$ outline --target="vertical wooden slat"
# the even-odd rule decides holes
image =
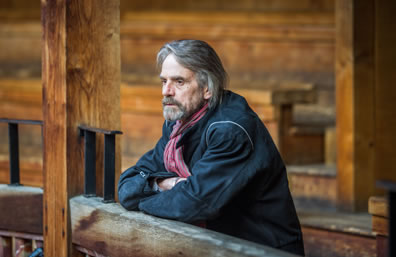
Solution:
[[[0,236],[0,256],[5,257],[11,257],[12,255],[12,241],[11,237],[8,237]]]
[[[120,57],[119,34],[119,1],[66,0],[50,1],[42,0],[43,53],[42,58],[44,141],[44,240],[45,256],[56,256],[61,257],[79,255],[71,246],[69,198],[83,192],[83,142],[79,136],[77,127],[81,124],[100,128],[116,130],[120,130]],[[103,152],[98,149],[97,157],[97,177],[101,177]],[[120,148],[118,143],[116,158],[116,180],[120,173]],[[102,183],[99,179],[97,189],[101,194],[102,188]],[[97,142],[98,148],[102,149],[103,142]]]
[[[41,1],[42,7],[42,13],[41,15],[43,32],[42,51],[42,70],[43,92],[43,114],[44,124],[43,128],[44,146],[43,162],[44,178],[44,241],[45,255],[50,256],[68,256],[67,223],[67,216],[63,215],[68,212],[67,197],[67,181],[66,164],[67,160],[66,143],[66,104],[66,1]]]
[[[336,105],[337,113],[336,117],[337,129],[337,170],[338,204],[341,209],[353,211],[362,210],[367,210],[368,197],[375,193],[374,170],[374,63],[374,0],[336,0]]]

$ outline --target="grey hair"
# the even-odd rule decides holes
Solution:
[[[211,98],[209,100],[209,108],[213,108],[221,102],[223,92],[226,87],[228,77],[226,72],[219,57],[215,51],[210,45],[203,41],[197,40],[176,40],[165,44],[159,51],[157,55],[157,68],[161,71],[163,62],[169,54],[173,54],[178,62],[183,66],[196,74],[198,85],[203,89],[207,84],[208,89],[211,94]]]

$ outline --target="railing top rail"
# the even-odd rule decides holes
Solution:
[[[196,257],[201,256],[256,257],[283,257],[296,256],[289,253],[216,232],[180,222],[159,218],[139,212],[126,210],[116,203],[104,204],[99,197],[87,198],[79,196],[70,199],[73,236],[73,243],[101,254],[115,256],[127,256],[136,251],[139,256],[182,256]]]
[[[81,130],[94,132],[99,133],[101,133],[107,135],[119,134],[123,134],[122,131],[114,130],[109,130],[98,128],[88,126],[84,125],[80,125],[77,127]]]
[[[12,119],[4,118],[0,118],[0,122],[3,123],[16,124],[20,124],[37,125],[43,125],[43,121],[39,120],[28,120]]]

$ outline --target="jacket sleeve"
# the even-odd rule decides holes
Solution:
[[[221,208],[236,194],[243,189],[250,179],[254,176],[258,169],[252,165],[248,165],[253,157],[254,146],[250,137],[244,129],[234,124],[229,123],[211,127],[207,135],[207,148],[201,159],[192,168],[192,175],[185,181],[179,183],[172,189],[143,200],[139,203],[139,209],[152,215],[191,223],[203,220],[207,220],[216,216]]]
[[[136,165],[129,168],[121,174],[118,186],[118,193],[120,204],[128,210],[137,210],[138,205],[141,200],[159,193],[154,191],[149,184],[149,179],[155,177],[171,177],[178,176],[174,173],[167,172],[163,163],[163,152],[167,142],[166,136],[163,135],[156,145],[155,148],[148,152],[140,158]],[[165,123],[162,131],[165,132]]]

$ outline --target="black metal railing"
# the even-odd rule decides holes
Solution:
[[[20,177],[19,156],[19,139],[18,126],[19,124],[34,125],[38,125],[42,126],[44,122],[37,120],[22,120],[2,118],[0,120],[1,123],[8,123],[9,153],[10,178],[10,182],[9,185],[17,186],[20,185]]]
[[[381,188],[386,189],[388,192],[388,202],[389,206],[388,210],[389,220],[389,226],[388,251],[388,256],[392,257],[396,256],[396,183],[391,181],[390,181],[380,180],[382,181],[377,181],[377,186]]]
[[[103,200],[105,203],[114,202],[115,182],[115,153],[116,149],[115,147],[116,143],[115,136],[122,133],[121,131],[113,130],[107,130],[81,125],[79,127],[81,137],[84,137],[84,196],[88,197],[92,197],[96,196],[96,133],[104,134],[104,168],[103,185],[104,189],[103,194]]]

